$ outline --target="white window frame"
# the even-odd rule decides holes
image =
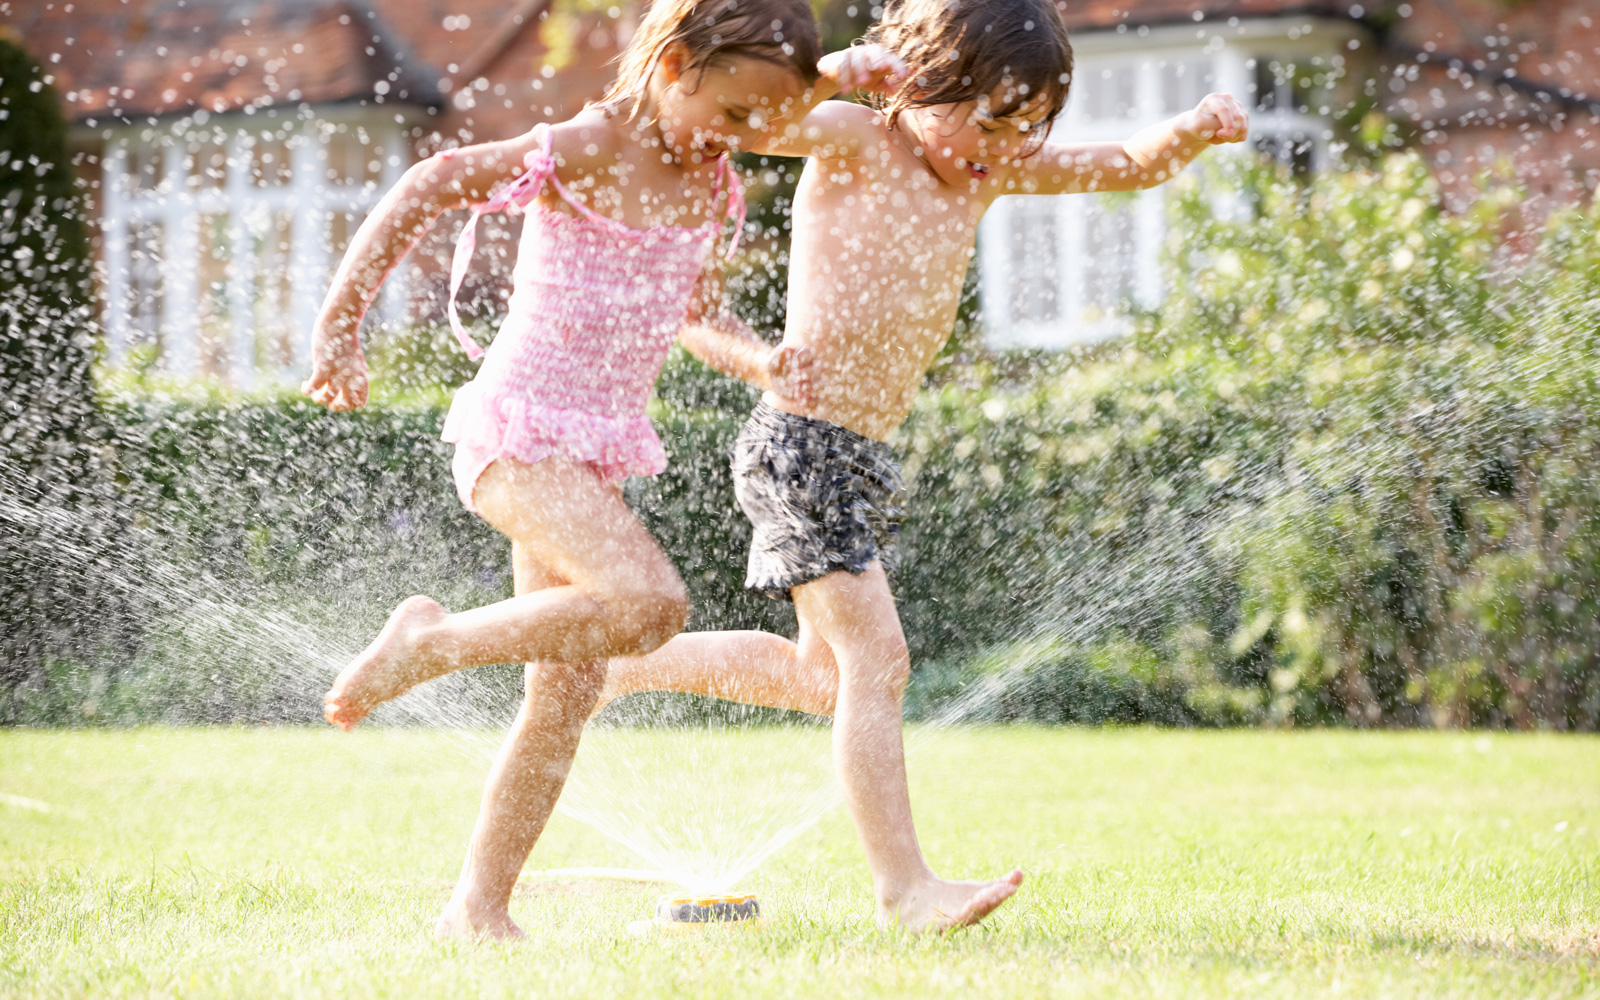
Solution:
[[[165,374],[186,378],[200,373],[200,227],[202,218],[224,215],[230,238],[226,296],[232,321],[225,353],[225,378],[241,388],[269,381],[292,382],[309,372],[311,331],[332,267],[325,236],[328,215],[339,211],[362,218],[413,161],[413,149],[407,134],[414,121],[392,109],[310,108],[286,117],[268,113],[195,116],[146,126],[122,126],[104,130],[102,231],[105,269],[104,326],[110,362],[125,363],[132,348],[157,332],[161,346],[158,368]],[[291,218],[288,279],[291,355],[285,364],[257,367],[254,292],[259,275],[251,221],[283,216]],[[129,313],[131,233],[145,223],[158,225],[162,234],[161,291],[160,331],[135,330]],[[387,153],[375,182],[336,183],[327,178],[328,160],[324,137],[338,127],[364,129]],[[187,147],[201,132],[227,134],[227,179],[220,187],[189,188]],[[291,156],[288,184],[257,187],[251,180],[251,142],[265,136],[284,136]],[[162,182],[150,190],[132,190],[128,171],[129,155],[159,151],[165,155]],[[405,269],[392,276],[375,311],[382,320],[398,319],[409,300]]]
[[[1159,259],[1166,232],[1165,192],[1157,188],[1128,195],[1005,196],[994,202],[980,227],[978,264],[982,318],[990,346],[1000,348],[1056,349],[1104,340],[1129,331],[1126,312],[1100,309],[1087,301],[1087,218],[1095,199],[1132,199],[1133,304],[1152,309],[1164,295]],[[1309,18],[1281,18],[1248,21],[1077,33],[1073,39],[1077,72],[1071,98],[1050,132],[1053,141],[1118,141],[1183,109],[1163,108],[1167,78],[1163,62],[1202,62],[1209,70],[1212,83],[1197,96],[1213,90],[1232,94],[1254,109],[1254,62],[1258,58],[1328,57],[1345,52],[1348,43],[1364,36],[1352,21]],[[1013,318],[1009,291],[1015,276],[1009,260],[1017,220],[1054,211],[1057,242],[1054,266],[1057,312],[1051,321],[1023,321]],[[1267,112],[1252,112],[1251,127],[1254,140],[1309,137],[1312,170],[1329,165],[1329,121],[1321,115],[1280,107]],[[1134,71],[1136,109],[1126,118],[1091,118],[1087,88],[1094,86],[1101,70],[1112,66]],[[1221,146],[1206,155],[1236,155],[1251,146]]]

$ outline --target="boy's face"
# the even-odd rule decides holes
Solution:
[[[923,157],[941,181],[952,186],[973,188],[992,178],[998,167],[1015,161],[1037,149],[1036,130],[1046,127],[1046,107],[1043,98],[1028,99],[1004,117],[995,117],[989,109],[1006,107],[1016,103],[1017,94],[1003,85],[992,94],[967,102],[909,109],[901,115],[909,134],[923,148]]]

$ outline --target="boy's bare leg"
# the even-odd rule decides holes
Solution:
[[[325,697],[325,718],[348,730],[374,707],[424,681],[464,667],[497,662],[580,662],[650,651],[682,629],[687,613],[687,594],[670,561],[622,500],[619,490],[583,463],[552,457],[531,465],[504,458],[489,466],[477,484],[475,499],[483,518],[565,582],[452,615],[427,597],[410,597],[395,610],[377,639],[342,671]]]
[[[508,912],[509,899],[533,846],[551,814],[562,789],[591,706],[600,689],[604,671],[604,660],[583,663],[527,665],[524,702],[490,770],[463,870],[451,898],[435,926],[438,937],[484,935],[502,938],[524,936]],[[535,561],[523,546],[513,544],[516,591],[519,595],[563,585],[567,582]]]
[[[913,931],[942,930],[976,923],[1013,894],[1023,878],[1020,869],[989,882],[952,882],[937,878],[926,865],[916,837],[910,806],[902,738],[901,698],[909,675],[909,657],[887,579],[876,561],[858,577],[842,570],[792,590],[798,613],[832,648],[839,679],[833,736],[836,765],[847,808],[861,840],[875,882],[880,924],[897,923]]]
[[[608,665],[604,689],[596,708],[597,713],[618,696],[645,691],[670,691],[710,696],[747,704],[831,716],[838,687],[838,673],[829,647],[814,630],[802,622],[798,643],[774,634],[751,630],[682,633],[651,653],[642,656],[613,658]]]

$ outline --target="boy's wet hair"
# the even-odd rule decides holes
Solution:
[[[649,79],[667,47],[675,42],[683,45],[689,55],[685,70],[702,70],[720,59],[740,56],[762,60],[793,70],[808,87],[818,79],[817,62],[821,54],[818,29],[808,0],[655,0],[625,50],[618,57],[618,75],[599,103],[605,106],[632,99],[629,119],[638,113]]]
[[[1027,131],[1024,156],[1041,146],[1051,123],[1066,103],[1073,66],[1072,50],[1057,0],[894,0],[864,39],[883,45],[905,60],[909,73],[898,92],[877,100],[891,127],[906,108],[962,103],[1004,91],[1003,104],[987,109],[992,117],[1007,117],[1027,104],[1030,110],[1042,104],[1046,112],[1041,126]]]

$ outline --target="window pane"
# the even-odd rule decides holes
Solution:
[[[128,149],[125,163],[126,171],[126,190],[131,194],[136,194],[152,192],[159,186],[164,178],[164,168],[165,152],[163,148],[154,146],[133,146]]]
[[[161,275],[164,250],[164,229],[160,222],[131,223],[129,231],[129,265],[128,284],[130,300],[128,304],[129,342],[136,347],[145,346],[152,350],[159,349],[161,321],[163,309],[163,289]]]
[[[1253,81],[1257,110],[1277,110],[1307,113],[1317,110],[1322,102],[1322,93],[1327,83],[1328,72],[1320,59],[1305,57],[1298,59],[1261,56],[1254,60]]]
[[[1131,299],[1134,291],[1135,260],[1133,203],[1127,197],[1097,196],[1085,208],[1084,296],[1089,320],[1097,319],[1107,313],[1120,312]]]
[[[356,137],[347,133],[337,132],[327,136],[324,145],[327,162],[327,179],[334,184],[352,184],[359,176],[360,169],[361,151]]]
[[[330,280],[349,245],[351,239],[359,225],[360,219],[352,213],[340,212],[330,212],[327,216],[326,238],[325,243],[328,254],[328,276]]]
[[[227,369],[227,347],[232,331],[232,314],[228,285],[228,274],[232,256],[230,216],[224,214],[201,215],[199,222],[200,233],[198,286],[199,298],[199,344],[198,357],[201,370],[207,374],[220,375]]]
[[[1252,84],[1255,101],[1255,107],[1259,110],[1272,110],[1277,107],[1277,79],[1273,69],[1273,61],[1265,57],[1252,60]]]
[[[262,187],[282,186],[289,183],[291,176],[291,165],[290,150],[287,141],[263,136],[256,139],[252,147],[251,162],[251,175],[254,185]]]
[[[381,184],[383,177],[384,160],[388,154],[384,145],[377,142],[372,142],[365,145],[363,149],[362,169],[361,178],[363,184],[370,186]]]
[[[1059,317],[1058,300],[1059,280],[1059,224],[1055,201],[1046,197],[1018,197],[1010,204],[1009,293],[1011,320],[1021,323],[1052,323]]]
[[[1087,91],[1085,98],[1085,117],[1095,120],[1104,120],[1130,117],[1137,113],[1136,96],[1137,70],[1135,64],[1094,67],[1082,76],[1082,83]]]
[[[190,188],[195,190],[222,188],[226,186],[228,171],[228,150],[225,142],[208,142],[191,146],[188,155],[188,181]]]
[[[1307,175],[1312,169],[1315,141],[1301,132],[1258,135],[1253,141],[1254,146],[1279,163],[1288,167],[1297,176]]]
[[[358,128],[345,132],[334,132],[325,138],[328,180],[335,184],[374,186],[382,182],[384,160],[388,152],[381,143],[375,142],[365,129]]]
[[[1210,60],[1199,58],[1165,60],[1160,68],[1162,88],[1163,112],[1174,114],[1193,108],[1208,93],[1214,90],[1214,75]]]
[[[284,212],[256,219],[252,227],[252,237],[255,254],[255,276],[252,302],[256,352],[255,365],[262,369],[289,367],[294,363],[290,324],[291,306],[290,257],[293,216]]]

